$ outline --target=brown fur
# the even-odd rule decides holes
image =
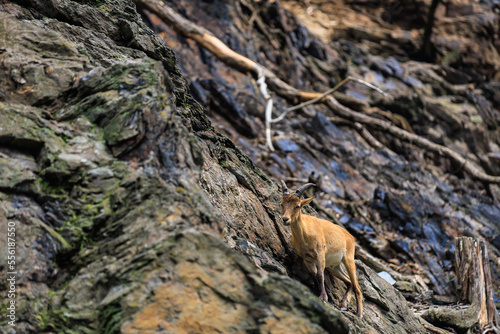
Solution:
[[[324,271],[326,267],[336,277],[345,282],[347,286],[347,290],[341,302],[341,307],[344,308],[349,301],[353,288],[357,303],[357,315],[361,318],[363,313],[362,294],[357,280],[354,256],[356,246],[354,238],[350,233],[341,227],[325,220],[301,213],[301,209],[312,201],[314,197],[301,200],[296,195],[288,194],[283,194],[282,207],[284,221],[290,223],[292,232],[292,244],[296,251],[301,256],[309,270],[314,274],[320,287],[321,291],[319,298],[325,302],[328,300],[324,285]]]

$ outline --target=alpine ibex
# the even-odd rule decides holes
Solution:
[[[362,317],[363,310],[361,290],[357,280],[354,256],[355,252],[355,241],[353,236],[343,228],[328,221],[300,213],[301,209],[315,198],[313,197],[302,200],[300,198],[306,189],[316,184],[308,183],[299,188],[294,194],[290,194],[285,182],[281,180],[283,193],[282,202],[283,218],[284,224],[291,225],[292,237],[292,245],[303,260],[308,269],[313,273],[321,290],[319,298],[326,303],[328,299],[324,284],[324,271],[327,267],[331,274],[340,279],[347,285],[347,290],[340,304],[340,308],[346,308],[347,304],[351,297],[352,290],[354,289],[357,305],[357,316]]]

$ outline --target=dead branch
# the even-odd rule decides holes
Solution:
[[[252,73],[256,79],[259,74],[259,68],[262,70],[270,89],[280,96],[290,101],[305,101],[321,95],[320,93],[312,92],[303,92],[289,85],[277,77],[273,72],[254,61],[237,53],[231,49],[206,29],[186,19],[176,12],[169,6],[161,0],[133,0],[136,5],[146,9],[154,13],[166,23],[179,33],[184,36],[192,39],[209,51],[216,57],[227,65],[235,69],[244,73]]]
[[[383,116],[399,127],[411,133],[415,133],[411,126],[406,118],[400,115],[391,113],[392,112],[380,110],[379,108],[372,108],[369,113],[372,114],[378,114]]]
[[[355,81],[373,89],[385,96],[388,96],[384,91],[373,85],[363,80],[355,78],[351,76],[349,76],[343,80],[332,88],[327,91],[323,93],[319,96],[307,101],[295,106],[289,108],[285,110],[283,114],[286,114],[287,112],[294,111],[319,102],[329,95],[335,92],[341,87],[345,84],[350,81]],[[283,116],[279,116],[280,120],[281,120]]]
[[[355,81],[375,90],[386,97],[387,95],[385,92],[379,88],[363,80],[355,78],[351,76],[349,76],[343,80],[332,88],[328,90],[320,95],[307,101],[287,109],[279,116],[272,122],[279,122],[285,117],[288,112],[294,111],[319,102],[323,101],[324,98],[331,94],[335,92],[341,87],[345,84],[350,81]]]
[[[379,141],[367,130],[365,126],[357,122],[353,122],[341,117],[328,117],[328,120],[333,123],[339,125],[346,125],[353,128],[357,130],[358,132],[365,140],[369,145],[376,149],[385,149],[390,153],[395,155],[395,153],[384,145]]]
[[[460,165],[464,164],[464,169],[473,177],[482,181],[492,183],[500,183],[500,177],[489,175],[483,172],[459,154],[448,148],[434,143],[422,137],[399,128],[388,122],[356,112],[340,104],[336,99],[317,92],[307,92],[296,89],[277,77],[272,71],[252,60],[237,53],[231,49],[211,33],[202,27],[186,19],[176,12],[165,3],[160,0],[134,0],[135,4],[154,13],[164,21],[185,37],[193,39],[219,59],[229,66],[244,73],[252,73],[256,79],[262,72],[269,88],[277,94],[294,104],[300,101],[307,101],[317,98],[325,103],[334,112],[341,116],[356,122],[385,131],[398,138],[434,152],[446,157]]]
[[[411,133],[393,125],[392,123],[363,114],[352,110],[340,104],[337,100],[330,96],[326,101],[327,106],[338,115],[359,123],[366,124],[367,126],[374,127],[389,133],[397,138],[416,145],[420,147],[437,153],[450,159],[459,165],[463,164],[463,168],[472,176],[482,181],[493,183],[500,183],[500,177],[489,175],[481,171],[469,161],[454,151],[444,146],[432,142],[420,136]]]
[[[268,146],[272,152],[274,149],[271,140],[271,128],[270,130],[271,123],[275,123],[281,121],[285,117],[288,112],[297,110],[305,107],[319,102],[329,95],[337,91],[341,87],[345,84],[350,81],[355,81],[375,90],[386,97],[388,95],[383,91],[377,87],[363,80],[349,76],[343,80],[332,88],[325,92],[319,96],[307,101],[292,107],[286,109],[281,115],[274,119],[271,119],[272,115],[272,108],[269,112],[266,105],[266,138],[268,138]],[[360,126],[356,128],[365,135],[367,131],[358,123],[355,123]],[[378,147],[383,147],[378,141],[375,141],[380,144]],[[375,139],[369,134],[370,139]]]
[[[429,331],[433,333],[440,334],[450,334],[453,332],[451,332],[435,326],[428,322],[424,319],[418,315],[417,314],[417,318],[422,325]]]
[[[272,143],[271,136],[271,123],[273,122],[272,117],[272,111],[273,101],[270,95],[267,90],[267,85],[265,79],[265,77],[263,73],[262,68],[257,68],[258,72],[258,77],[257,82],[260,91],[262,95],[266,101],[265,116],[266,138],[266,143],[271,152],[275,150]]]
[[[500,329],[495,327],[493,327],[485,329],[482,333],[483,334],[491,333],[500,334]]]

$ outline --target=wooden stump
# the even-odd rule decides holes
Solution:
[[[461,302],[467,306],[452,308],[448,307],[432,308],[425,312],[422,316],[424,319],[436,325],[456,328],[460,331],[467,331],[473,327],[477,327],[482,331],[490,330],[499,331],[499,317],[493,301],[493,291],[488,252],[484,240],[468,237],[455,238],[455,258],[457,282],[459,286],[459,297]]]
[[[460,300],[464,303],[470,303],[472,307],[478,310],[478,318],[479,328],[484,329],[499,325],[499,317],[493,299],[493,292],[491,272],[487,247],[483,239],[476,239],[469,237],[455,238],[455,252],[456,274],[460,290]]]

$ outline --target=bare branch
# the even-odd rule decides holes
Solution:
[[[309,92],[301,91],[291,86],[280,79],[270,70],[254,61],[235,52],[207,30],[186,19],[177,13],[165,3],[159,0],[133,0],[137,5],[153,12],[182,35],[193,39],[219,59],[228,65],[244,73],[253,73],[255,77],[259,78],[259,68],[262,72],[266,83],[273,92],[291,102],[306,101],[317,99],[325,103],[329,108],[340,116],[365,125],[383,130],[400,139],[437,153],[450,159],[459,165],[463,164],[466,171],[475,178],[488,183],[500,183],[500,177],[486,174],[459,154],[448,148],[434,143],[424,138],[397,127],[390,123],[352,110],[342,105],[333,97],[316,92]],[[266,130],[269,144],[271,131],[270,126],[272,117],[268,117],[269,126]],[[268,106],[273,104],[266,100],[266,114],[271,114],[272,110],[268,111]],[[370,87],[370,84],[358,79],[353,78],[349,80],[357,81]],[[285,115],[280,115],[277,120],[283,119]],[[375,87],[371,87],[376,90],[383,94],[383,92]],[[304,107],[299,105],[293,108]]]
[[[335,86],[327,91],[323,93],[319,96],[307,101],[295,106],[291,107],[287,109],[278,117],[272,121],[273,123],[281,121],[285,116],[289,112],[297,110],[305,107],[312,104],[323,101],[324,98],[336,91],[345,84],[350,81],[355,81],[375,90],[386,97],[387,95],[385,92],[379,88],[363,80],[349,76],[343,80]]]
[[[434,143],[427,139],[402,129],[393,125],[392,123],[354,111],[342,105],[333,97],[329,97],[326,101],[326,105],[334,112],[340,116],[365,125],[383,130],[400,139],[420,147],[431,151],[437,153],[450,159],[458,165],[463,165],[463,168],[471,175],[479,180],[491,183],[500,183],[500,177],[489,175],[481,171],[469,161],[456,152],[447,147]]]
[[[271,97],[267,90],[267,86],[262,68],[257,66],[258,75],[257,84],[262,95],[266,101],[265,116],[266,138],[266,142],[268,147],[270,151],[275,151],[272,142],[271,134],[272,112],[273,102]]]

